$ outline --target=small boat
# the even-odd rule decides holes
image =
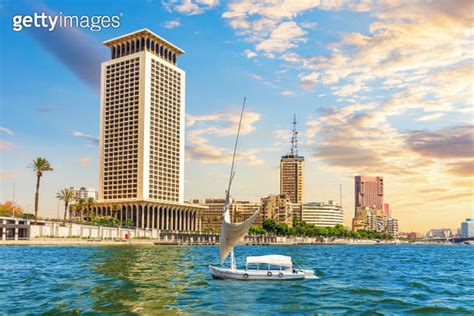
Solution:
[[[317,278],[312,270],[306,270],[299,268],[294,268],[292,262],[291,257],[280,255],[266,255],[264,256],[250,256],[246,258],[246,262],[245,269],[233,269],[210,266],[210,270],[213,277],[217,279],[251,280],[294,280],[313,279]]]
[[[258,216],[258,210],[245,221],[240,223],[232,223],[229,209],[230,203],[230,194],[232,182],[235,175],[235,159],[238,142],[244,111],[246,98],[244,98],[234,149],[229,182],[226,192],[226,197],[224,207],[224,211],[219,240],[220,246],[220,257],[221,267],[209,266],[210,272],[213,278],[218,279],[249,280],[294,280],[311,279],[318,278],[314,275],[314,271],[294,267],[292,261],[291,257],[280,255],[250,256],[246,258],[246,264],[244,269],[237,269],[234,253],[234,248],[245,236],[249,228]],[[230,265],[228,268],[223,265],[230,253]]]

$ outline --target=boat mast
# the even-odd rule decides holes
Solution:
[[[242,122],[243,118],[244,110],[246,102],[246,97],[244,97],[243,101],[242,106],[239,123],[235,142],[231,167],[229,180],[228,187],[226,191],[225,208],[228,208],[230,205],[230,194],[232,182],[235,174],[235,162],[236,154],[241,127]]]
[[[232,182],[235,175],[235,164],[236,154],[241,127],[245,106],[246,101],[246,97],[245,96],[243,100],[238,129],[235,142],[231,167],[229,180],[228,187],[226,191],[226,195],[224,211],[228,210],[230,206],[230,194]],[[236,270],[236,265],[234,252],[233,248],[230,255],[231,270]]]

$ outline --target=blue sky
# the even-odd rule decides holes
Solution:
[[[339,184],[342,184],[346,225],[353,216],[353,176],[360,174],[385,176],[386,202],[391,204],[394,215],[400,219],[402,229],[424,231],[432,227],[457,227],[465,217],[473,216],[473,111],[472,30],[468,13],[472,11],[472,3],[465,1],[431,3],[427,1],[264,1],[172,0],[168,1],[43,1],[40,5],[22,1],[0,1],[1,48],[0,63],[0,142],[1,201],[12,200],[15,185],[15,201],[31,212],[34,198],[34,174],[25,167],[36,156],[46,157],[56,169],[42,178],[40,213],[45,216],[55,216],[57,208],[55,192],[64,187],[97,187],[98,172],[99,96],[96,86],[100,62],[108,59],[108,52],[102,41],[146,27],[185,50],[177,64],[186,71],[187,155],[185,174],[185,199],[222,196],[228,174],[230,154],[241,100],[247,95],[248,104],[234,193],[236,198],[257,201],[259,197],[278,192],[278,159],[289,150],[292,116],[297,114],[301,153],[306,157],[306,201],[339,200]],[[121,15],[121,27],[94,32],[81,29],[69,32],[42,33],[34,30],[12,31],[12,16],[43,11],[75,15]],[[68,49],[83,47],[77,55],[70,56]]]

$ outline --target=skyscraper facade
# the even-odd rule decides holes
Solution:
[[[290,152],[286,155],[281,157],[280,164],[280,195],[285,195],[291,203],[303,203],[304,199],[304,157],[298,155],[297,139],[296,122],[296,118],[295,116],[293,124],[292,146]]]
[[[100,159],[100,174],[99,199],[108,200],[133,199],[151,199],[169,202],[183,202],[184,150],[184,107],[185,72],[177,67],[177,57],[185,52],[146,29],[106,41],[104,44],[111,49],[111,60],[102,64]]]
[[[185,72],[177,66],[177,59],[184,51],[147,29],[143,29],[104,42],[104,46],[110,47],[111,59],[102,64],[101,75],[101,96],[99,186],[99,200],[94,209],[98,215],[110,215],[115,212],[120,220],[132,220],[138,227],[145,228],[169,230],[200,230],[200,213],[204,207],[184,203],[184,170]]]
[[[361,207],[363,208],[368,207],[380,210],[384,209],[383,188],[383,177],[357,176],[355,178],[355,209]]]

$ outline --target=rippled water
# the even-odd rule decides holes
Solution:
[[[253,282],[213,280],[208,273],[208,264],[217,262],[217,246],[137,246],[133,247],[55,246],[0,246],[0,314],[120,313],[129,314],[216,314],[229,315],[282,313],[287,314],[383,313],[390,314],[422,313],[457,314],[474,314],[474,246],[391,246],[245,246],[237,248],[236,255],[241,259],[248,255],[283,254],[292,256],[299,265],[314,269],[320,279],[300,281]]]

